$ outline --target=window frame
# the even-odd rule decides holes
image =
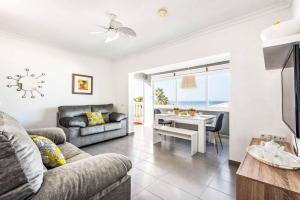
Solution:
[[[178,91],[177,92],[178,82],[179,82],[177,79],[181,78],[187,75],[196,75],[194,76],[200,75],[205,77],[205,108],[203,108],[203,109],[207,109],[210,107],[209,104],[208,79],[209,75],[215,74],[219,74],[229,72],[229,73],[231,77],[231,71],[227,64],[223,65],[221,65],[206,67],[204,67],[192,70],[187,70],[178,72],[162,74],[153,76],[151,78],[151,83],[153,98],[153,103],[154,101],[155,97],[154,96],[155,85],[155,81],[166,80],[174,80],[175,78],[175,84],[174,88],[175,94],[175,100],[176,104],[172,104],[162,105],[152,103],[154,108],[169,108],[171,109],[177,106],[180,108],[180,106],[178,106],[178,95],[177,97]],[[228,103],[230,102],[230,98],[229,97]],[[202,108],[200,109],[197,110],[201,110]]]

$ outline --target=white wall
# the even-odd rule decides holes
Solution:
[[[298,19],[300,19],[300,0],[293,0],[292,8],[293,10],[293,18]]]
[[[219,54],[227,52],[231,54],[232,82],[230,112],[230,159],[240,161],[244,155],[246,147],[249,143],[251,138],[256,135],[258,136],[262,131],[289,135],[290,133],[288,129],[281,120],[281,93],[280,70],[269,71],[265,71],[260,36],[261,31],[272,24],[273,21],[277,19],[285,20],[292,18],[290,9],[287,9],[275,12],[233,25],[223,29],[210,32],[206,34],[202,32],[185,39],[145,51],[135,55],[125,58],[114,63],[115,71],[115,80],[118,80],[115,90],[116,97],[114,101],[122,112],[127,112],[128,101],[127,96],[128,88],[128,78],[127,74],[131,72],[185,61]]]
[[[0,110],[5,111],[16,118],[26,127],[37,127],[56,126],[56,115],[57,107],[63,105],[97,104],[102,103],[108,103],[112,102],[111,77],[112,73],[111,68],[111,63],[101,59],[93,58],[64,50],[31,40],[15,35],[0,32]],[[42,72],[47,73],[44,79],[46,82],[42,90],[46,97],[42,98],[38,96],[34,99],[28,98],[22,99],[20,94],[15,89],[5,87],[9,82],[5,76],[26,72],[23,69],[29,67],[32,73],[38,74]],[[94,95],[73,95],[71,87],[72,73],[92,75],[94,79]]]

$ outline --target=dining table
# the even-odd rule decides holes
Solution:
[[[153,143],[155,144],[162,141],[161,136],[164,135],[172,136],[184,139],[191,140],[191,153],[193,156],[196,152],[205,153],[206,151],[206,126],[213,125],[214,121],[215,121],[216,117],[215,115],[211,115],[197,114],[194,116],[184,115],[186,116],[180,115],[176,115],[173,113],[162,113],[160,114],[155,114],[154,118],[153,133]],[[179,124],[197,125],[197,131],[193,130],[181,128],[176,127],[177,122]],[[160,119],[173,122],[173,127],[164,126],[159,123]]]

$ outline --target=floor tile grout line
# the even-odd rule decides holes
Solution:
[[[159,181],[157,180],[154,181],[154,182],[144,188],[144,190],[147,190],[146,191],[151,193],[156,196],[159,197],[159,198],[164,200],[164,198],[148,190],[147,189],[148,188],[154,184],[155,183]]]
[[[161,199],[161,197],[148,190],[151,186],[159,181],[171,186],[192,196],[198,199],[202,199],[199,195],[202,196],[207,189],[211,189],[214,191],[222,193],[229,197],[234,197],[211,186],[218,177],[228,184],[233,184],[232,173],[234,170],[223,165],[227,165],[227,154],[223,153],[215,156],[212,148],[208,149],[207,154],[201,155],[196,154],[195,158],[186,157],[185,148],[186,143],[181,143],[176,141],[176,149],[173,149],[174,141],[165,141],[163,146],[156,147],[152,145],[147,145],[148,143],[146,135],[150,133],[148,129],[140,130],[142,135],[138,137],[126,137],[125,139],[121,139],[114,142],[110,142],[107,146],[109,148],[113,150],[111,151],[121,152],[134,160],[133,168],[155,179],[148,184],[150,185],[146,184],[147,186],[140,185],[139,182],[131,181],[135,184],[140,186],[140,191],[134,196],[138,196],[142,191],[146,191],[156,196]],[[207,178],[208,181],[203,184],[203,189],[197,196],[192,194],[194,193],[192,188],[192,193],[189,192],[189,187],[185,187],[181,184],[175,185],[164,180],[163,178],[167,176],[176,172],[176,168],[174,168],[166,163],[164,163],[169,161],[177,163],[177,158],[180,165],[185,162],[193,164],[194,159],[198,160],[209,161],[202,167],[211,167],[216,168],[214,172],[210,174]],[[142,162],[148,163],[154,167],[163,170],[164,174],[159,176],[157,175],[153,176],[153,174],[160,174],[158,173],[150,173],[146,172],[143,168],[136,168],[135,166],[140,164]],[[98,154],[102,151],[106,152],[105,148],[100,148],[97,152],[97,147],[92,150]],[[218,174],[218,170],[223,172],[224,169],[224,173]],[[199,181],[195,181],[195,186],[196,186]],[[188,177],[182,177],[184,181]],[[168,156],[167,152],[170,152],[170,157]],[[116,145],[115,142],[120,144],[122,145]],[[161,152],[162,157],[155,155],[160,155]],[[146,145],[140,145],[139,143],[144,144]],[[199,175],[201,176],[201,172]],[[183,189],[186,188],[187,190]]]
[[[164,179],[158,178],[158,180],[164,182],[164,183],[174,187],[192,196],[198,199],[199,199],[199,197],[194,195],[194,194],[191,193],[177,186],[163,180]],[[207,186],[206,184],[205,186]]]
[[[146,189],[148,188],[154,184],[159,181],[161,181],[171,186],[175,187],[175,188],[180,190],[198,199],[199,199],[199,197],[194,195],[194,194],[189,193],[191,192],[186,191],[181,188],[178,187],[178,186],[171,184],[170,184],[162,179],[158,177],[155,177],[157,180],[145,187],[144,190],[146,190],[151,193],[153,192],[150,191]],[[168,174],[167,172],[166,174],[162,175],[164,176]],[[163,198],[159,196],[161,199],[165,199]],[[158,196],[157,194],[156,196]]]
[[[176,185],[174,185],[161,179],[158,180],[160,180],[167,184],[168,184],[177,188],[178,189],[179,189],[193,196],[198,199],[201,198],[197,196],[182,188]],[[203,191],[206,189],[207,185],[205,185],[205,189]]]
[[[153,175],[141,169],[134,167],[138,170],[141,171],[146,174],[153,177],[153,178],[158,179],[160,178],[158,177]],[[171,173],[169,172],[168,172],[163,175],[165,175]],[[166,169],[165,171],[167,171]]]
[[[185,192],[197,198],[201,198],[197,196],[184,189],[177,185],[172,184],[162,179],[162,177],[167,176],[165,175],[170,174],[169,170],[164,170],[168,172],[166,173],[160,177],[157,177],[152,175],[141,169],[137,168],[138,170],[142,171],[147,174],[151,176],[156,178],[156,179],[161,181],[180,190]],[[214,190],[222,193],[229,196],[233,197],[234,196],[230,195],[218,190],[217,189],[210,186],[211,183],[217,176],[218,175],[214,173],[213,177],[211,177],[211,179],[208,184],[201,184],[205,186],[201,195],[203,195],[203,194],[207,188],[210,188]],[[156,181],[154,182],[148,186],[143,189],[145,189],[150,186],[154,184]],[[146,161],[147,162],[155,166],[156,167],[153,163]],[[223,180],[230,183],[232,183],[229,181]],[[158,167],[159,168],[161,169],[163,168]]]
[[[193,196],[194,197],[199,199],[200,197],[197,196],[184,189],[177,185],[172,184],[162,179],[162,177],[167,176],[165,175],[170,174],[169,170],[162,169],[163,168],[159,167],[152,163],[146,160],[144,160],[154,166],[159,168],[168,172],[166,173],[160,177],[157,177],[152,175],[141,169],[137,168],[139,170],[161,181],[182,191],[186,192],[188,194]],[[211,177],[211,179],[208,184],[201,184],[205,186],[205,188],[203,190],[201,195],[203,195],[206,189],[209,188],[213,189],[214,190],[222,193],[228,196],[234,197],[231,195],[230,195],[218,190],[217,189],[210,186],[211,182],[217,177],[217,174],[215,173],[213,173],[213,177]],[[158,181],[155,181],[147,187],[143,188],[149,192],[151,192],[146,189],[147,188],[152,185]],[[230,183],[232,183],[229,181],[223,180]]]
[[[164,198],[150,191],[145,189],[146,191],[157,197],[162,200],[166,200]]]
[[[235,196],[225,193],[224,192],[210,186],[207,186],[210,188],[214,190],[224,194],[231,197],[233,197]]]

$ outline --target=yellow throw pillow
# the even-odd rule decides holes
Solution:
[[[88,119],[88,124],[89,126],[100,125],[105,124],[104,118],[103,117],[101,113],[102,112],[86,112],[86,115]]]
[[[42,159],[43,163],[46,167],[53,168],[55,167],[64,165],[66,162],[64,157],[57,145],[47,138],[41,136],[31,135],[31,137],[33,141],[37,146],[40,152]]]

